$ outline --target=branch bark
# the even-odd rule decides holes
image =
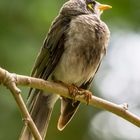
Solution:
[[[16,74],[12,74],[5,70],[1,68],[0,69],[0,85],[2,82],[4,86],[5,85],[11,92],[19,108],[22,115],[23,120],[25,124],[25,126],[26,124],[36,140],[42,140],[41,136],[38,130],[31,117],[24,102],[22,97],[20,93],[21,93],[21,91],[18,87],[17,89],[16,83],[17,84],[16,82],[18,77]]]
[[[28,86],[29,87],[40,89],[46,91],[50,92],[48,93],[58,94],[61,96],[67,97],[68,98],[72,98],[69,94],[68,89],[65,87],[57,83],[47,81],[37,78],[15,74],[12,74],[5,70],[1,68],[0,69],[0,83],[2,83],[8,88],[9,88],[13,95],[19,107],[23,117],[26,120],[27,124],[34,136],[37,140],[41,140],[41,138],[39,134],[38,133],[37,129],[34,124],[28,112],[24,102],[20,94],[20,89],[18,89],[16,85]],[[91,100],[89,100],[89,105],[102,109],[106,110],[115,114],[126,120],[139,127],[140,127],[140,118],[134,114],[129,111],[128,110],[128,106],[127,104],[123,104],[119,105],[113,103],[97,97],[93,95]],[[79,95],[75,97],[75,100],[77,100],[83,103],[87,103],[87,100],[86,100],[84,95]],[[84,92],[89,92],[87,91],[86,91]]]

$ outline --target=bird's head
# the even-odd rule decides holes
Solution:
[[[83,0],[86,2],[87,10],[94,14],[96,14],[99,18],[100,16],[103,12],[105,10],[112,8],[112,6],[103,4],[100,4],[100,3],[93,0]]]
[[[88,14],[94,14],[98,16],[99,18],[100,16],[103,12],[105,10],[112,8],[110,5],[100,4],[101,3],[94,1],[96,0],[69,0],[69,1],[65,3],[61,10],[61,13],[68,15],[73,15]]]

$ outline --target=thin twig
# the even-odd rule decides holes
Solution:
[[[31,117],[27,109],[22,97],[20,93],[21,93],[21,91],[18,87],[17,89],[16,82],[16,74],[11,74],[7,71],[4,70],[0,68],[0,83],[2,83],[10,90],[14,97],[16,101],[16,103],[17,103],[22,115],[24,123],[26,124],[24,125],[27,125],[30,130],[31,131],[33,135],[36,140],[42,140],[41,136],[38,130]]]
[[[27,76],[19,75],[15,75],[17,76],[13,76],[17,79],[13,81],[16,83],[14,84],[19,85],[26,86],[39,89],[46,91],[48,91],[50,93],[59,94],[61,96],[68,97],[66,98],[71,98],[71,96],[70,96],[67,88],[57,83],[47,81],[40,79]],[[100,98],[96,97],[97,96],[92,96],[92,98],[89,102],[89,105],[102,109],[109,111],[121,117],[135,125],[139,127],[140,127],[140,118],[134,114],[128,111],[128,105],[126,104],[118,105]],[[86,100],[84,95],[79,95],[75,97],[75,100],[77,100],[83,103],[87,103],[87,100]],[[5,74],[5,70],[1,68],[0,69],[0,82],[3,82],[4,80]],[[24,114],[22,108],[21,106],[20,108],[22,113],[23,114]],[[30,127],[31,131],[33,130]],[[26,115],[23,117],[27,117]],[[10,85],[5,85],[8,86]],[[87,92],[89,91],[84,91]],[[18,105],[20,106],[20,104]]]

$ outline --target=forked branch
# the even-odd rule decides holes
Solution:
[[[20,94],[20,92],[21,92],[19,88],[16,87],[19,85],[26,86],[43,90],[53,94],[58,94],[61,96],[67,97],[68,98],[72,98],[69,94],[68,89],[65,87],[57,83],[47,81],[37,78],[15,74],[12,74],[5,70],[1,68],[0,69],[0,83],[1,83],[7,87],[12,93],[20,109],[23,118],[34,136],[37,140],[41,140],[41,138],[39,134],[38,133],[37,129],[30,116],[23,100]],[[106,110],[115,114],[121,117],[135,125],[139,127],[140,127],[140,118],[134,114],[129,111],[128,110],[128,105],[126,104],[118,105],[100,98],[94,96],[93,95],[91,100],[89,100],[89,105],[102,109]],[[84,95],[79,95],[75,97],[75,100],[77,100],[83,103],[87,103],[87,100],[86,100]],[[87,92],[89,91],[84,91]]]

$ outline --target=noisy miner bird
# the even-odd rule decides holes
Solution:
[[[51,26],[46,39],[43,46],[40,51],[33,69],[31,76],[44,79],[45,80],[58,82],[63,83],[67,85],[72,85],[78,88],[88,89],[100,65],[102,59],[106,52],[109,40],[110,32],[107,26],[100,18],[103,11],[104,10],[111,8],[111,6],[101,4],[93,0],[70,0],[64,4],[61,9],[58,16],[56,17]],[[59,98],[59,96],[51,93],[44,94],[44,91],[36,89],[30,89],[30,96],[28,100],[29,110],[34,121],[43,139],[45,138],[49,122],[54,105]],[[80,103],[79,101],[74,101],[65,97],[61,97],[61,113],[58,122],[57,128],[62,131],[69,122],[75,113]],[[23,140],[30,140],[34,138],[27,128],[25,125],[21,134],[20,139]]]

